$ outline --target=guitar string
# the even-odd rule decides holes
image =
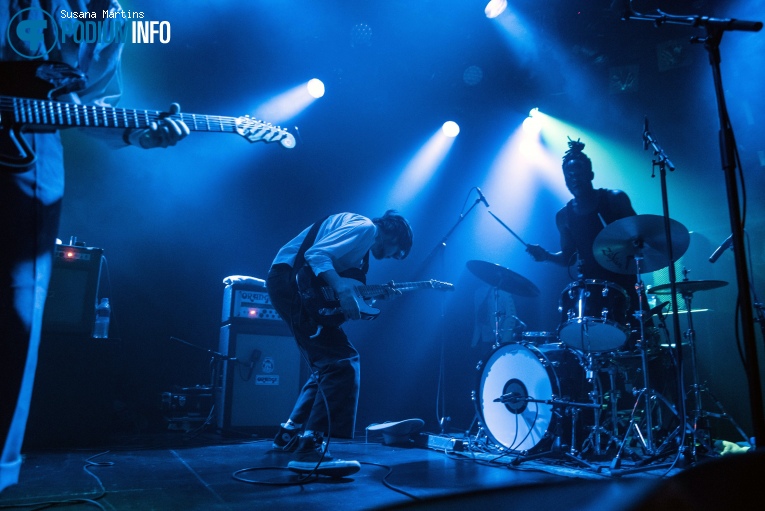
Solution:
[[[0,109],[12,110],[16,113],[22,110],[24,120],[18,122],[53,124],[62,124],[78,126],[100,126],[98,121],[102,121],[105,127],[129,128],[142,126],[141,122],[149,123],[160,119],[164,117],[179,118],[189,125],[190,129],[199,130],[199,125],[206,127],[208,131],[215,131],[212,127],[237,129],[241,123],[250,123],[260,127],[286,131],[282,128],[258,119],[246,116],[237,118],[228,116],[223,116],[187,113],[183,112],[171,115],[155,110],[140,110],[89,105],[78,105],[71,103],[12,97],[0,96]]]

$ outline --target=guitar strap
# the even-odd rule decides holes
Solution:
[[[297,273],[306,263],[304,255],[308,248],[312,246],[316,239],[319,229],[322,224],[329,216],[329,214],[320,220],[314,223],[304,239],[297,254],[292,267],[292,282],[295,282],[295,277]]]

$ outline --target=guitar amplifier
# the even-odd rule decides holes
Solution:
[[[272,305],[266,289],[265,281],[253,277],[234,276],[225,278],[219,348],[219,352],[230,358],[222,363],[215,399],[216,421],[218,428],[224,431],[254,431],[273,434],[280,423],[288,417],[301,386],[308,376],[301,373],[301,358],[295,341],[287,325],[279,316]]]
[[[43,333],[57,333],[74,334],[90,336],[93,326],[100,278],[103,249],[70,245],[56,245],[50,281],[43,318]]]
[[[222,315],[221,322],[225,324],[243,324],[268,323],[275,324],[282,323],[282,320],[272,305],[269,298],[264,280],[252,277],[246,277],[231,281],[234,277],[229,277],[223,282],[232,282],[224,287]]]

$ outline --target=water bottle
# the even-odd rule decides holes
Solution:
[[[92,336],[93,338],[104,339],[108,338],[108,334],[110,318],[110,306],[108,298],[102,298],[96,309],[96,316]]]

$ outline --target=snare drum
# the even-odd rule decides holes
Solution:
[[[572,349],[588,352],[603,352],[616,350],[625,344],[630,332],[628,317],[630,299],[623,288],[612,282],[588,279],[574,282],[568,285],[561,295],[558,308],[562,318],[558,333],[560,341]]]
[[[559,344],[551,344],[541,347],[516,343],[510,343],[497,347],[485,361],[478,364],[479,375],[478,390],[473,392],[473,400],[482,422],[488,434],[497,445],[516,451],[532,453],[550,448],[557,432],[565,443],[571,438],[571,418],[564,413],[555,413],[553,405],[540,402],[558,398],[581,402],[586,397],[585,378],[580,355]]]
[[[540,332],[522,332],[520,338],[521,336],[521,342],[528,343],[539,346],[549,344],[557,343],[558,341],[557,334],[554,332],[548,332],[542,331]]]

